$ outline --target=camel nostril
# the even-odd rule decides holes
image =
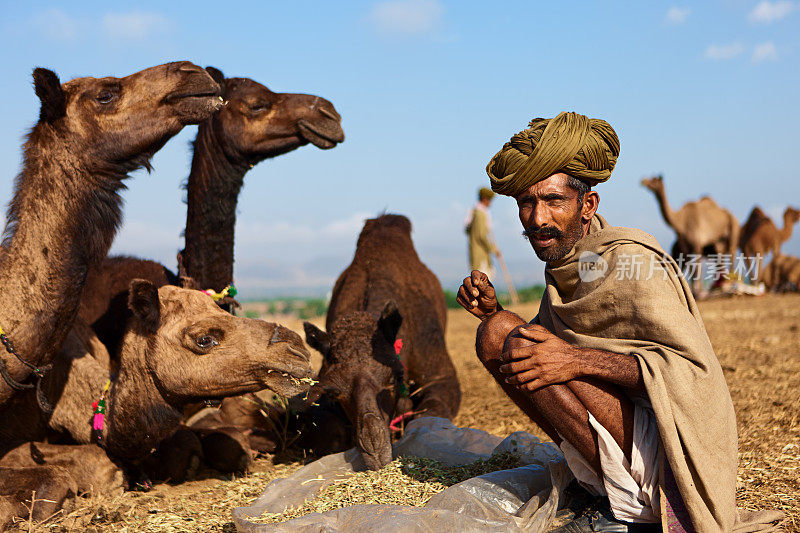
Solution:
[[[310,355],[308,352],[299,350],[292,347],[292,346],[289,345],[286,347],[288,351],[302,359],[307,361],[310,360]]]
[[[182,62],[178,67],[179,72],[189,73],[193,73],[206,72],[202,68],[192,63],[187,61],[188,62]]]
[[[277,343],[281,343],[285,344],[284,348],[294,355],[306,361],[310,361],[310,355],[302,345],[302,341],[298,335],[291,330],[282,326],[278,325],[275,329],[271,338],[268,344],[271,346]],[[296,346],[300,346],[300,348],[294,347]]]
[[[322,107],[319,107],[318,110],[322,115],[332,120],[339,122],[341,121],[341,117],[335,111],[331,111]]]
[[[269,344],[271,345],[277,342],[280,342],[280,331],[281,327],[280,326],[276,326],[272,337],[270,340]]]

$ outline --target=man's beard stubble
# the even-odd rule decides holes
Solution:
[[[583,228],[580,221],[580,212],[570,223],[563,232],[555,227],[547,226],[539,228],[528,228],[522,232],[524,237],[530,241],[535,253],[539,259],[547,263],[559,261],[565,257],[572,249],[577,241],[583,237]],[[535,242],[535,237],[555,238],[555,242],[546,248],[542,249],[537,249]]]

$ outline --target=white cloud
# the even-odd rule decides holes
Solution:
[[[737,42],[724,45],[709,45],[704,54],[705,58],[713,60],[724,60],[731,59],[741,54],[744,50],[744,47],[741,43]]]
[[[56,40],[70,42],[76,40],[80,34],[81,25],[80,21],[70,16],[62,10],[56,8],[52,8],[41,12],[34,16],[32,23],[48,37]]]
[[[375,217],[377,215],[364,212],[353,214],[341,219],[331,221],[319,229],[311,225],[278,220],[267,224],[244,220],[237,223],[236,235],[238,244],[245,244],[253,246],[318,243],[322,240],[327,242],[334,241],[338,243],[354,243],[357,236],[360,232],[366,219]]]
[[[675,6],[672,6],[667,12],[665,16],[665,22],[669,24],[676,25],[680,25],[685,23],[691,11],[689,7],[683,8]]]
[[[404,35],[424,34],[433,30],[437,27],[444,10],[442,6],[438,0],[388,0],[375,4],[372,8],[369,15],[369,20],[374,23],[379,31],[389,34]]]
[[[766,61],[776,61],[778,57],[777,51],[775,45],[771,42],[765,42],[755,46],[750,60],[754,63],[760,63]]]
[[[142,40],[155,33],[162,31],[168,27],[168,21],[161,15],[156,13],[135,11],[124,13],[108,13],[102,18],[101,26],[104,33],[111,37],[134,40]]]
[[[789,15],[792,11],[796,10],[798,6],[796,3],[789,0],[780,0],[773,2],[766,0],[761,0],[750,13],[748,17],[751,22],[764,23],[770,23],[784,18]]]
[[[377,215],[365,213],[355,213],[345,219],[340,220],[336,220],[327,225],[322,231],[322,235],[329,237],[349,237],[359,234],[364,224],[365,220],[375,217]]]

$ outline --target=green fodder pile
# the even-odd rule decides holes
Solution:
[[[471,478],[492,472],[515,468],[523,465],[519,457],[511,453],[505,452],[487,459],[460,466],[448,466],[431,459],[411,456],[399,457],[380,470],[357,472],[335,481],[328,485],[314,497],[306,501],[300,507],[288,509],[282,513],[266,513],[250,519],[255,522],[268,523],[282,522],[313,513],[320,513],[349,506],[361,504],[382,504],[416,506],[422,506],[434,495],[451,486]]]

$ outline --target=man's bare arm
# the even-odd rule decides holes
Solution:
[[[587,377],[592,377],[615,384],[623,388],[638,392],[645,393],[646,391],[640,366],[636,357],[630,355],[594,349],[579,348]]]
[[[646,393],[641,371],[637,360],[634,356],[600,350],[577,347],[561,339],[540,325],[525,325],[517,328],[509,334],[509,339],[515,338],[515,342],[507,341],[502,356],[505,363],[499,369],[508,375],[506,382],[527,391],[533,391],[552,384],[566,382],[577,378],[590,377],[614,384],[625,389]]]

